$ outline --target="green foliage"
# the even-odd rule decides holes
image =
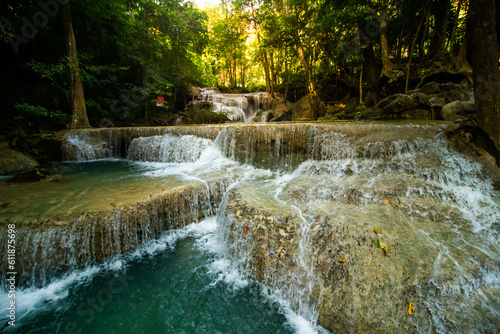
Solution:
[[[275,90],[294,102],[307,93],[305,85],[307,73],[303,64],[308,63],[313,81],[321,98],[331,101],[354,96],[359,89],[359,74],[367,48],[373,46],[376,66],[380,66],[381,48],[379,24],[382,11],[388,9],[388,39],[391,59],[400,69],[406,65],[405,53],[416,39],[414,56],[425,59],[425,50],[435,30],[433,7],[437,0],[431,0],[429,9],[419,0],[392,1],[368,0],[222,0],[220,6],[202,12],[189,1],[175,0],[87,0],[71,2],[73,26],[77,43],[79,67],[83,81],[88,116],[93,126],[99,126],[102,120],[108,120],[116,125],[143,124],[152,119],[160,119],[163,114],[182,110],[190,99],[189,86],[225,86],[234,91],[262,91],[267,89],[264,60]],[[23,126],[34,128],[34,124],[63,122],[72,109],[70,62],[66,55],[65,37],[58,17],[49,18],[47,27],[38,29],[38,33],[25,44],[19,45],[19,54],[12,53],[9,35],[22,33],[24,16],[30,18],[39,9],[36,2],[29,0],[5,0],[4,11],[0,17],[0,41],[9,60],[1,64],[0,82],[6,83],[0,91],[0,106],[7,116],[0,123],[7,128]],[[454,23],[458,1],[452,1],[447,38],[453,39],[455,55],[465,35],[466,5],[462,6],[461,13]],[[165,96],[165,108],[155,107],[156,96]],[[412,68],[412,72],[422,76],[432,69]],[[413,64],[429,64],[423,59],[417,59]],[[368,77],[369,71],[365,69],[364,78]],[[420,25],[419,35],[414,39]]]
[[[18,127],[26,131],[29,130],[34,130],[46,128],[48,126],[52,128],[67,124],[71,120],[71,116],[58,110],[54,111],[47,110],[45,107],[31,105],[27,103],[23,103],[21,104],[15,104],[14,119]]]
[[[18,112],[16,119],[23,120],[21,119],[41,118],[41,119],[46,118],[56,121],[61,122],[67,122],[70,120],[70,116],[58,110],[54,111],[50,111],[43,107],[30,105],[26,103],[21,104],[16,104],[15,108]]]

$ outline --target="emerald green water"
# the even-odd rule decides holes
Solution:
[[[229,263],[217,254],[214,233],[215,219],[210,222],[202,222],[196,233],[183,231],[169,232],[161,239],[122,259],[116,259],[97,268],[88,269],[41,290],[22,291],[19,296],[19,316],[15,330],[3,328],[6,333],[291,333],[296,332],[283,313],[282,305],[267,297],[259,284],[233,271]]]
[[[45,218],[63,214],[78,214],[82,212],[111,210],[115,205],[135,203],[162,189],[171,189],[186,183],[178,174],[154,178],[144,176],[144,173],[152,169],[144,164],[140,164],[124,160],[115,159],[80,163],[58,163],[46,168],[54,174],[51,179],[36,183],[11,183],[6,179],[0,180],[0,204],[4,204],[0,209],[0,220],[13,220],[20,219]]]

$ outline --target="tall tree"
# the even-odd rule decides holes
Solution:
[[[391,77],[394,66],[389,57],[388,34],[388,22],[387,24],[389,14],[388,13],[389,0],[384,0],[383,6],[380,15],[380,38],[381,46],[382,68],[381,75],[384,76]]]
[[[446,52],[445,48],[447,28],[448,28],[449,15],[450,7],[451,7],[450,0],[440,0],[435,4],[435,8],[434,33],[429,48],[428,57],[433,60],[442,60],[444,57]]]
[[[471,0],[467,25],[470,34],[471,48],[471,58],[473,70],[473,77],[475,98],[477,110],[476,115],[478,124],[491,140],[496,148],[497,152],[497,164],[500,163],[500,126],[500,74],[498,65],[499,53],[499,46],[496,33],[496,9],[495,2],[490,0]]]
[[[65,35],[68,57],[68,63],[71,76],[71,85],[73,105],[72,106],[73,109],[72,114],[71,129],[87,128],[91,127],[88,118],[86,109],[84,93],[77,52],[76,42],[72,22],[69,2],[65,2],[60,6]]]

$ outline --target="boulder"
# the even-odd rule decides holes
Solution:
[[[197,87],[191,86],[188,91],[189,91],[189,94],[193,96],[193,100],[199,97],[200,96],[202,91],[200,87]]]
[[[447,104],[442,107],[441,112],[441,119],[448,121],[454,121],[461,118],[468,118],[473,111],[475,111],[475,104],[473,100],[463,102],[465,101],[455,101]]]
[[[292,121],[308,121],[315,120],[324,115],[326,111],[326,107],[318,96],[312,94],[308,94],[295,103],[292,109]]]
[[[264,113],[265,122],[270,122],[274,117],[273,113],[269,111],[268,111]]]
[[[23,153],[8,148],[0,149],[0,174],[11,173],[30,169],[34,167],[38,166],[38,162],[31,157]]]
[[[221,113],[213,112],[208,109],[201,109],[197,110],[190,110],[185,112],[185,119],[182,123],[189,124],[215,124],[224,123],[230,121],[230,120],[225,114]]]
[[[435,97],[430,98],[427,104],[430,108],[441,108],[447,103],[444,98],[442,98],[437,96],[433,96]]]
[[[442,91],[441,87],[442,86],[435,82],[431,82],[426,84],[419,89],[420,92],[426,95],[431,95],[440,93]]]
[[[213,105],[213,103],[208,101],[194,100],[188,103],[185,108],[185,111],[194,111],[204,109],[208,109],[206,110],[212,109]]]
[[[472,90],[466,88],[459,85],[455,85],[451,86],[448,86],[449,90],[444,91],[437,95],[441,98],[443,99],[448,103],[455,101],[464,101],[469,100],[472,96]]]
[[[417,92],[414,96],[413,94],[413,99],[417,105],[426,105],[429,100],[429,96],[421,92]]]
[[[400,94],[396,94],[388,96],[379,102],[376,106],[378,108],[382,109],[384,108],[394,101]]]
[[[287,105],[285,101],[280,99],[276,99],[276,103],[273,103],[272,106],[272,113],[275,118],[277,118],[290,111],[290,107]]]
[[[393,114],[398,113],[402,111],[414,108],[416,105],[415,101],[409,96],[405,94],[397,94],[393,100],[387,105],[383,108],[384,113],[389,114]]]

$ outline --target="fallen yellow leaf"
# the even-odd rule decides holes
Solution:
[[[408,313],[410,314],[414,314],[415,310],[414,306],[412,302],[410,302],[409,305]]]
[[[389,199],[387,198],[385,198],[385,204],[388,205],[389,203]]]
[[[380,232],[380,230],[376,228],[374,228],[374,232],[377,234],[381,233]]]
[[[339,258],[339,262],[341,263],[344,263],[346,259],[345,255],[343,255]]]
[[[382,248],[385,254],[385,256],[388,256],[388,246],[382,242],[379,242],[380,246],[380,248]]]

